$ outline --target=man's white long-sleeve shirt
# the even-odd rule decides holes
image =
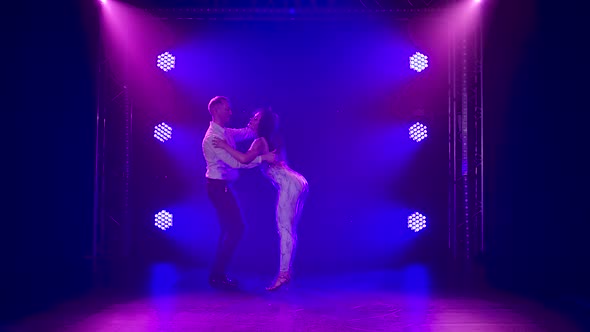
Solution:
[[[220,148],[213,147],[213,139],[217,137],[226,141],[231,146],[235,148],[235,142],[256,137],[254,131],[249,128],[236,129],[232,128],[224,128],[214,122],[210,122],[210,125],[204,137],[202,144],[203,153],[206,163],[206,177],[212,179],[232,181],[237,179],[239,175],[237,168],[252,168],[260,165],[261,161],[261,156],[257,156],[250,164],[242,164],[234,158],[226,151]]]

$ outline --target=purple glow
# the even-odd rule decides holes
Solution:
[[[475,3],[479,3],[482,1],[480,0],[474,0]]]
[[[154,127],[154,137],[159,140],[159,141],[164,142],[172,138],[172,128],[165,123],[163,122]]]
[[[99,1],[103,4],[106,4],[107,0],[101,0]]]
[[[415,212],[415,213],[409,216],[408,219],[408,228],[409,228],[414,231],[417,232],[425,228],[426,226],[426,217],[423,215],[417,212]]]
[[[171,54],[168,52],[166,52],[158,56],[157,62],[157,66],[164,71],[167,72],[174,68],[175,68],[175,57]]]
[[[417,142],[419,142],[428,137],[427,127],[419,122],[417,122],[409,128],[409,134],[410,138]]]
[[[418,72],[422,72],[424,70],[428,67],[428,57],[420,52],[416,52],[411,58],[410,56],[410,68]]]
[[[173,226],[173,215],[165,210],[161,211],[155,215],[155,226],[161,229],[162,230],[166,230],[171,227]]]

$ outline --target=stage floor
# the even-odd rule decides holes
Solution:
[[[483,287],[436,287],[432,276],[418,266],[400,270],[350,274],[302,276],[294,280],[288,289],[273,293],[262,290],[269,277],[240,275],[241,290],[236,292],[215,291],[206,285],[206,272],[201,270],[179,271],[170,265],[160,265],[149,272],[146,279],[98,287],[90,293],[4,327],[5,331],[70,331],[77,332],[100,331],[354,331],[581,331],[569,318],[538,303]]]

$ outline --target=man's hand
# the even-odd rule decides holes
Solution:
[[[223,140],[217,137],[214,137],[213,140],[212,145],[216,148],[221,148],[226,150],[231,147],[229,145],[225,140]]]
[[[253,118],[251,118],[248,123],[246,127],[251,130],[255,132],[253,124]]]
[[[271,164],[276,162],[276,150],[273,151],[262,155],[261,154],[261,159],[266,162],[271,163]]]

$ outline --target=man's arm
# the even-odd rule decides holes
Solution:
[[[250,127],[246,127],[244,128],[238,128],[240,129],[232,128],[225,128],[225,134],[232,137],[233,138],[234,142],[237,142],[250,139],[254,139],[256,137],[256,133]]]
[[[247,164],[241,163],[229,154],[228,152],[221,148],[215,148],[212,144],[211,140],[208,139],[203,142],[203,150],[206,157],[211,156],[216,156],[229,166],[236,169],[243,168],[253,168],[260,165],[262,161],[262,157],[258,156],[251,162]]]

